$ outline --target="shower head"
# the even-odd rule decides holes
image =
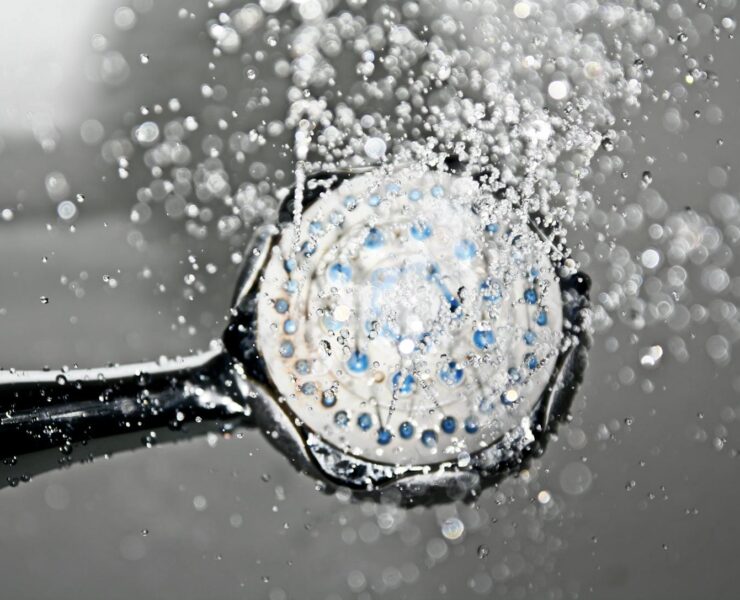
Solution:
[[[574,269],[565,248],[536,217],[518,208],[485,173],[467,174],[459,163],[449,161],[440,167],[418,164],[319,174],[307,178],[284,199],[278,223],[257,228],[234,294],[231,320],[223,336],[222,348],[192,365],[141,368],[125,377],[120,371],[79,373],[63,383],[39,374],[9,375],[0,395],[6,409],[0,421],[0,446],[13,456],[57,443],[49,430],[71,443],[128,430],[178,423],[190,432],[189,422],[216,421],[220,426],[255,425],[299,468],[325,481],[328,489],[343,485],[361,494],[393,496],[400,502],[424,502],[468,494],[518,468],[543,446],[548,431],[566,411],[585,364],[588,278]]]

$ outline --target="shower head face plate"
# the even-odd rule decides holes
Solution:
[[[379,169],[351,177],[304,208],[299,220],[286,225],[267,258],[257,293],[257,348],[282,404],[295,422],[342,452],[376,464],[410,467],[433,465],[488,448],[513,429],[527,424],[548,388],[564,338],[562,295],[551,258],[552,244],[531,228],[527,217],[493,196],[473,178],[421,167],[406,167],[391,171]]]

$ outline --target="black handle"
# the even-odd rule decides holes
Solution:
[[[77,457],[87,459],[98,454],[152,444],[180,437],[190,437],[209,430],[251,425],[250,413],[245,400],[245,381],[235,369],[232,359],[226,353],[211,353],[168,365],[148,364],[57,373],[49,372],[0,372],[0,456],[6,476],[0,487],[29,478],[31,474],[73,461]]]

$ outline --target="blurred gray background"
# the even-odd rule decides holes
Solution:
[[[11,599],[247,598],[292,599],[387,598],[737,598],[738,582],[735,563],[740,544],[738,463],[740,400],[736,361],[723,369],[706,355],[705,340],[717,330],[711,319],[685,334],[691,361],[683,365],[666,355],[658,370],[647,372],[639,366],[638,347],[665,343],[670,334],[655,326],[637,340],[619,323],[608,333],[621,343],[617,352],[607,351],[604,335],[596,338],[585,383],[574,405],[573,420],[528,472],[489,491],[473,506],[463,504],[407,511],[323,495],[254,432],[230,439],[212,437],[122,454],[39,476],[17,488],[0,490],[0,597]],[[169,219],[156,210],[145,224],[130,222],[138,188],[152,179],[140,163],[125,180],[101,155],[101,143],[143,120],[140,109],[179,98],[182,114],[198,115],[204,137],[220,113],[199,92],[215,76],[208,66],[213,45],[204,25],[219,12],[204,1],[29,0],[0,6],[0,367],[32,368],[137,361],[202,349],[221,332],[237,269],[231,254],[241,248],[213,234],[199,240],[187,233],[185,219]],[[725,115],[720,125],[698,119],[686,133],[670,135],[660,123],[665,106],[650,102],[630,126],[636,138],[646,136],[626,168],[627,178],[610,177],[599,191],[605,199],[637,195],[646,155],[656,156],[652,184],[673,208],[688,206],[705,210],[715,189],[707,176],[711,167],[720,165],[727,172],[726,192],[740,192],[740,67],[736,40],[710,41],[692,51],[699,57],[711,53],[720,84],[709,96]],[[59,173],[67,180],[69,198],[84,194],[75,219],[62,221],[47,189],[49,175]],[[674,81],[679,58],[669,51],[655,62],[656,80]],[[237,62],[221,62],[218,82],[242,81]],[[444,536],[442,523],[458,517],[466,529],[457,540]],[[189,255],[200,265],[201,290],[184,281],[193,268]],[[644,247],[644,236],[634,235],[635,252]],[[269,107],[274,119],[282,114],[279,104]],[[234,181],[247,176],[231,165]],[[736,262],[727,267],[733,277],[740,276]],[[702,111],[707,101],[688,97]],[[209,262],[216,272],[202,274]]]

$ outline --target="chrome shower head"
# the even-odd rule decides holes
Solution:
[[[193,435],[209,420],[222,429],[257,425],[296,467],[325,481],[327,489],[345,485],[359,494],[392,497],[400,503],[431,502],[475,493],[481,487],[518,468],[543,446],[548,431],[565,412],[585,365],[588,278],[574,269],[561,243],[544,232],[545,224],[516,206],[486,174],[467,175],[459,164],[450,161],[439,168],[418,164],[322,174],[308,178],[285,198],[279,224],[257,228],[235,293],[231,321],[223,336],[222,349],[182,363],[66,373],[59,378],[41,373],[7,374],[0,388],[5,417],[0,418],[0,443],[4,455],[13,457],[56,445],[72,449],[75,443],[137,430],[165,427]]]

